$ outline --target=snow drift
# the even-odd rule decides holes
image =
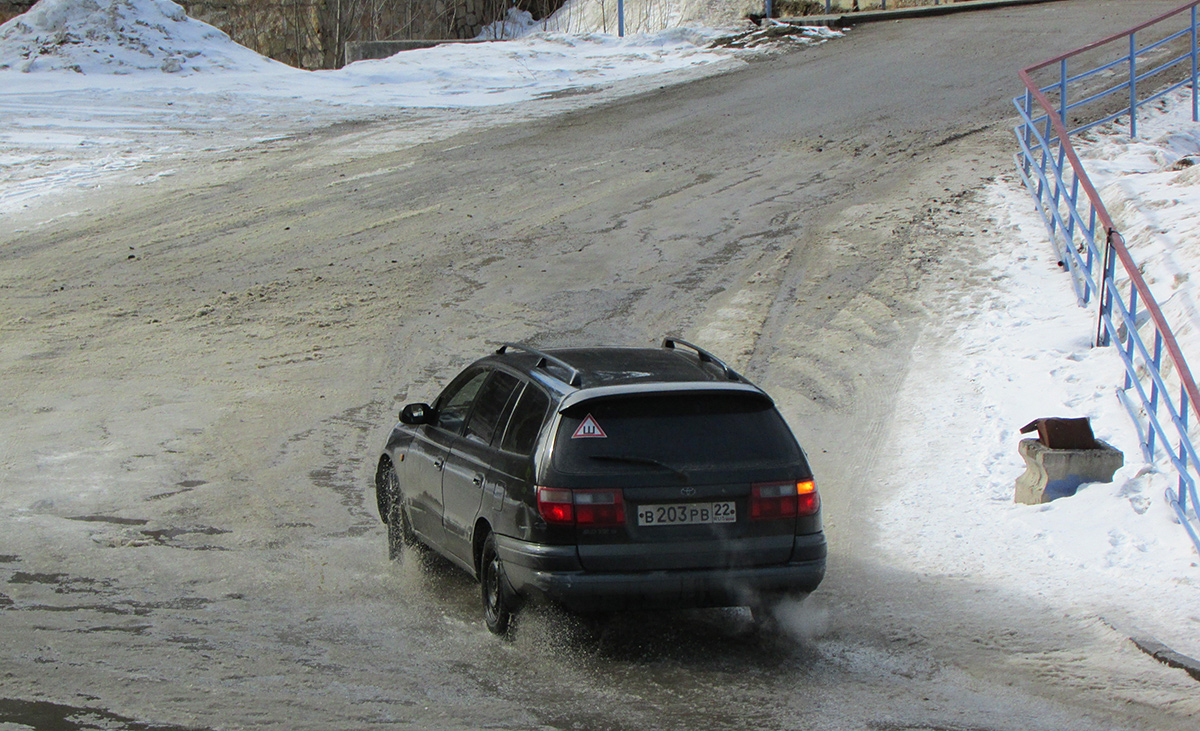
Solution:
[[[32,9],[0,26],[0,70],[16,70],[24,72],[67,71],[83,74],[125,74],[141,71],[158,71],[175,74],[220,70],[248,72],[284,66],[234,42],[219,29],[189,17],[180,6],[167,0],[41,0]]]

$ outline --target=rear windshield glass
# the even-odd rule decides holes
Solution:
[[[579,473],[656,469],[693,469],[712,466],[735,467],[765,466],[792,463],[800,456],[797,444],[779,414],[769,401],[747,394],[709,393],[679,393],[591,400],[574,406],[564,412],[557,436],[554,463],[559,471]]]

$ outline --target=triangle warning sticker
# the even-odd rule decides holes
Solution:
[[[592,415],[588,414],[573,434],[571,439],[588,438],[607,438],[606,434],[596,421]]]

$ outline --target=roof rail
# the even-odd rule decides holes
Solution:
[[[678,346],[683,346],[695,352],[702,363],[712,363],[721,369],[728,380],[735,381],[744,381],[745,379],[721,360],[711,353],[691,343],[678,338],[667,336],[662,343],[662,347],[668,349],[674,349]]]
[[[504,343],[497,349],[496,354],[501,356],[509,348],[521,351],[539,357],[534,367],[548,371],[547,365],[553,365],[565,370],[567,374],[567,378],[564,382],[573,387],[578,388],[582,386],[582,377],[580,371],[559,358],[527,345],[516,343]]]

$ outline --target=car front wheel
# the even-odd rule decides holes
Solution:
[[[389,560],[395,560],[401,557],[406,547],[414,547],[417,541],[409,522],[407,513],[398,495],[391,500],[387,524]]]

